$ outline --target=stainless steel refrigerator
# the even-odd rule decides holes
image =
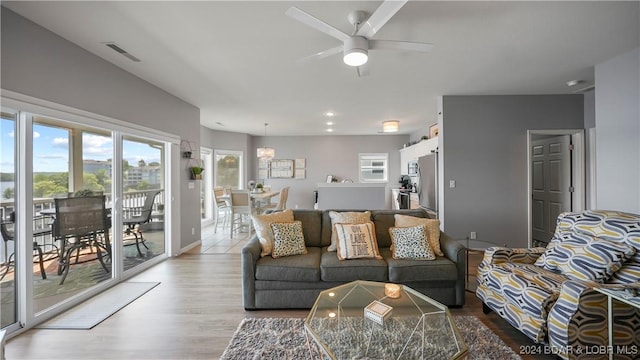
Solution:
[[[432,212],[438,213],[438,160],[437,153],[434,153],[418,158],[418,183],[417,181],[420,206]]]

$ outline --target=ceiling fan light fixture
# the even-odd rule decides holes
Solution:
[[[391,120],[389,121],[384,121],[383,124],[383,133],[387,133],[398,132],[399,130],[399,121],[397,120]]]
[[[366,38],[359,36],[354,36],[344,41],[344,53],[343,60],[346,65],[357,67],[363,65],[368,61],[368,41]]]

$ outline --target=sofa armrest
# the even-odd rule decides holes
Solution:
[[[484,280],[488,272],[490,271],[494,264],[506,263],[507,262],[529,264],[533,264],[546,249],[542,247],[530,248],[513,248],[499,247],[491,247],[485,250],[483,258],[478,267],[477,274],[477,279],[480,284]]]
[[[456,295],[456,305],[463,306],[465,302],[466,270],[467,272],[466,254],[465,247],[458,241],[450,237],[445,233],[441,231],[440,242],[440,247],[446,258],[452,261],[456,264],[457,280],[455,287]]]
[[[242,249],[241,256],[242,280],[243,300],[244,308],[248,310],[255,309],[255,271],[257,262],[260,258],[261,248],[258,238],[255,234],[245,245]]]
[[[484,257],[482,262],[490,265],[507,262],[521,263],[526,264],[533,264],[537,260],[539,256],[543,254],[546,249],[542,247],[528,248],[513,248],[499,247],[491,247],[485,250]]]
[[[606,284],[600,284],[594,282],[570,280],[563,283],[558,299],[551,309],[548,318],[548,342],[551,347],[559,350],[564,359],[574,359],[583,358],[585,349],[606,349],[609,340],[607,324],[608,312],[608,300],[606,295],[597,291],[595,287],[612,288]],[[613,301],[613,322],[615,337],[614,351],[624,351],[616,354],[615,359],[635,359],[637,354],[637,346],[640,342],[640,331],[638,331],[640,320],[640,309],[617,301]],[[624,350],[633,349],[633,354],[629,353],[625,356]]]

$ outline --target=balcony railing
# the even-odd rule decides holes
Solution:
[[[44,229],[50,226],[51,222],[50,218],[39,216],[44,209],[55,209],[55,203],[53,198],[34,198],[32,202],[34,219],[34,230]],[[123,203],[124,207],[142,207],[145,200],[145,195],[149,190],[143,191],[129,191],[123,194],[124,196]],[[15,204],[13,200],[6,201],[0,201],[0,220],[5,221],[9,219],[11,212],[15,212]],[[152,213],[160,214],[164,212],[164,189],[157,195],[153,205]],[[53,240],[49,234],[36,239],[41,246],[45,247],[45,252],[55,248]],[[0,264],[6,260],[7,253],[12,253],[13,242],[5,252],[4,246],[0,246]],[[112,202],[112,194],[105,194],[107,204]],[[157,216],[152,216],[152,220],[157,218]]]

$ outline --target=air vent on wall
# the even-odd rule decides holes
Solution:
[[[126,57],[135,62],[140,62],[141,60],[132,55],[125,50],[123,49],[115,43],[111,42],[107,43],[105,43],[106,46]]]

